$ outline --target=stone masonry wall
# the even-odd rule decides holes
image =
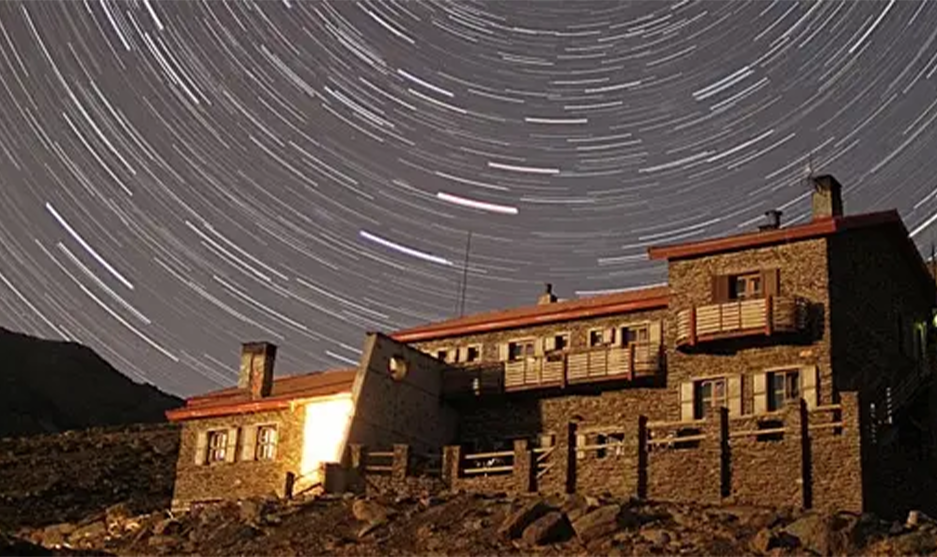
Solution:
[[[355,393],[355,409],[348,442],[386,448],[395,443],[409,444],[420,450],[435,450],[455,440],[458,415],[442,401],[442,373],[446,366],[435,359],[406,344],[400,343],[382,334],[371,334],[367,340]],[[392,358],[407,368],[396,378],[390,367]]]
[[[712,277],[775,268],[779,268],[779,295],[804,297],[811,303],[810,316],[813,338],[803,342],[795,342],[781,337],[759,340],[752,337],[718,344],[703,343],[690,352],[677,348],[675,326],[665,327],[668,368],[667,382],[672,400],[668,405],[671,410],[670,419],[679,419],[679,386],[682,382],[700,378],[742,374],[747,375],[743,390],[743,410],[751,411],[751,374],[773,367],[790,365],[797,366],[816,365],[819,371],[819,404],[828,404],[832,398],[829,332],[827,257],[826,239],[815,239],[702,257],[671,261],[669,265],[670,303],[667,323],[676,324],[678,312],[697,306],[712,304]]]
[[[934,504],[917,496],[937,489],[934,471],[937,467],[937,446],[933,425],[922,431],[919,424],[937,424],[937,400],[932,386],[920,391],[916,402],[894,409],[890,421],[888,415],[887,387],[896,387],[917,370],[910,341],[913,322],[929,323],[934,302],[933,291],[926,287],[925,272],[914,258],[896,247],[901,232],[879,228],[850,230],[831,239],[829,245],[833,363],[838,371],[836,380],[840,389],[858,391],[863,402],[861,413],[864,419],[862,448],[868,509],[883,514],[899,514],[908,503],[934,513]],[[933,369],[933,344],[931,344],[931,361],[923,366]],[[871,410],[873,403],[878,413],[873,417]]]
[[[279,411],[236,415],[187,421],[183,422],[173,499],[173,508],[185,507],[194,502],[228,499],[238,499],[273,493],[281,497],[285,495],[286,477],[288,471],[298,476],[302,451],[304,407],[299,404],[295,409]],[[238,440],[235,461],[206,464],[195,464],[198,434],[205,431],[264,424],[278,424],[276,458],[272,461],[241,461],[242,439]]]

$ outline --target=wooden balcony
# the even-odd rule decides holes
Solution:
[[[563,387],[569,384],[593,382],[607,380],[630,380],[638,377],[655,376],[660,369],[661,345],[657,344],[640,343],[622,347],[605,347],[576,352],[561,352],[504,363],[504,390],[509,391],[545,387]]]
[[[694,307],[677,313],[677,346],[692,346],[699,343],[727,338],[795,332],[804,330],[806,326],[807,305],[804,299],[786,296],[768,296],[763,298],[733,301],[725,303]]]
[[[443,394],[447,397],[465,397],[498,394],[504,392],[504,370],[501,364],[466,365],[460,369],[449,370],[443,374]]]

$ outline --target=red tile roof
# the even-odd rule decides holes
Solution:
[[[836,217],[828,217],[789,227],[765,231],[758,231],[723,237],[684,243],[652,247],[647,250],[651,259],[665,259],[669,260],[709,255],[717,253],[765,246],[788,242],[829,236],[848,229],[863,228],[884,225],[899,225],[907,239],[907,232],[897,212],[892,210],[882,212]]]
[[[235,387],[220,390],[189,398],[184,407],[166,412],[167,418],[171,421],[264,411],[288,408],[291,402],[297,399],[318,397],[350,392],[357,372],[356,368],[318,372],[275,378],[269,396],[261,399],[252,399],[246,390]]]
[[[396,332],[390,335],[394,339],[401,342],[414,342],[469,334],[489,332],[506,329],[630,312],[634,311],[663,308],[667,306],[669,289],[666,285],[580,299],[487,312],[425,325]]]

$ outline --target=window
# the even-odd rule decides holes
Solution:
[[[622,456],[625,454],[624,441],[624,433],[613,433],[608,435],[608,444],[612,450],[612,454],[616,456]]]
[[[621,328],[621,334],[622,346],[628,346],[632,344],[649,342],[649,330],[647,325],[634,325]]]
[[[534,340],[524,340],[522,341],[518,341],[510,342],[508,346],[508,360],[512,362],[521,360],[528,357],[533,357],[535,353],[534,348]]]
[[[553,350],[559,351],[567,349],[569,345],[569,336],[566,334],[560,334],[553,337]]]
[[[606,454],[607,436],[603,434],[597,434],[595,440],[595,445],[597,446],[596,453],[596,458],[605,458]]]
[[[700,381],[695,384],[696,393],[694,398],[696,405],[694,412],[696,419],[704,419],[714,415],[718,409],[727,406],[727,396],[726,381],[723,377],[716,379],[709,379]]]
[[[208,449],[207,454],[207,463],[220,462],[224,462],[226,458],[227,454],[228,434],[227,430],[208,431],[207,444]]]
[[[595,347],[605,346],[614,343],[614,329],[598,329],[589,331],[589,347]]]
[[[472,363],[477,362],[480,358],[480,346],[470,346],[465,348],[464,349],[464,362],[468,363]]]
[[[258,426],[256,445],[256,460],[274,460],[276,455],[277,435],[277,427],[274,425]]]
[[[731,277],[730,282],[730,299],[735,299],[740,300],[758,298],[762,296],[763,289],[762,286],[762,277],[760,273],[750,273]]]
[[[773,372],[768,374],[768,405],[770,411],[780,410],[787,402],[796,400],[801,397],[801,384],[799,371],[795,370]]]

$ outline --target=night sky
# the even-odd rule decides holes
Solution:
[[[781,208],[785,224],[804,220],[809,210],[808,161],[817,173],[832,173],[844,184],[847,213],[898,208],[922,251],[928,249],[937,231],[937,76],[937,1],[707,2],[391,2],[68,1],[0,2],[0,325],[31,334],[86,343],[127,375],[184,396],[235,383],[239,346],[244,340],[270,340],[280,346],[276,371],[283,374],[355,365],[367,330],[390,331],[456,315],[468,230],[472,233],[465,312],[533,303],[546,281],[564,298],[664,282],[665,267],[646,258],[646,246],[756,229],[766,209]]]

